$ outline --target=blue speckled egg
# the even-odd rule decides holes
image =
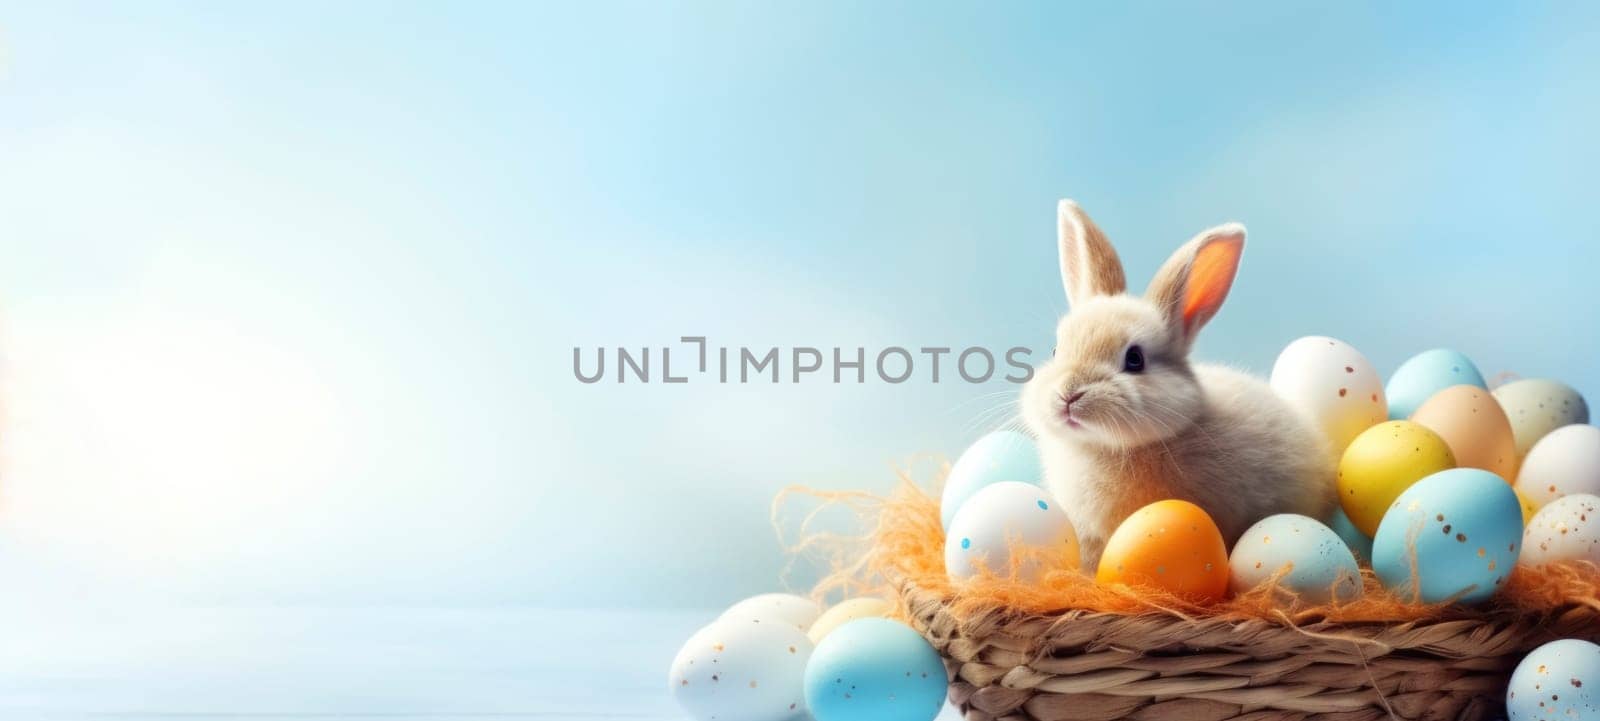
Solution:
[[[1385,514],[1374,538],[1372,566],[1382,582],[1404,600],[1416,598],[1428,604],[1454,600],[1472,604],[1488,599],[1503,584],[1518,560],[1523,527],[1520,502],[1508,483],[1491,472],[1474,468],[1455,468],[1428,475],[1401,494]]]
[[[1469,385],[1486,389],[1486,384],[1478,368],[1465,355],[1450,349],[1440,348],[1419,353],[1401,364],[1390,377],[1385,387],[1385,393],[1389,406],[1389,419],[1394,420],[1407,419],[1427,400],[1439,391],[1456,385]]]
[[[940,712],[945,701],[948,684],[945,668],[937,652],[921,635],[903,623],[883,618],[865,618],[846,623],[822,639],[811,656],[804,673],[804,694],[807,705],[816,721],[932,721]]]
[[[1507,710],[1510,721],[1558,720],[1563,721],[1600,721],[1600,645],[1577,639],[1564,639],[1546,643],[1528,654],[1520,663],[1512,674],[1507,693]]]
[[[1036,443],[1026,435],[1013,431],[998,431],[984,436],[968,448],[953,465],[946,481],[941,499],[941,523],[947,530],[956,512],[964,502],[981,489],[996,482],[1015,481],[1038,485],[1043,479],[1042,463]]]
[[[1361,532],[1350,519],[1341,506],[1336,505],[1334,511],[1327,524],[1346,544],[1351,550],[1358,561],[1371,559],[1372,555],[1372,539]]]
[[[1322,604],[1333,600],[1347,602],[1360,597],[1362,592],[1359,567],[1350,548],[1331,528],[1312,518],[1296,514],[1277,514],[1261,520],[1248,529],[1237,542],[1230,557],[1230,582],[1235,593],[1246,592],[1282,573],[1278,587],[1292,592],[1302,601],[1313,604]]]

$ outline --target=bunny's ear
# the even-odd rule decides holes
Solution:
[[[1175,337],[1187,346],[1192,343],[1200,328],[1214,316],[1225,300],[1235,277],[1242,253],[1245,239],[1245,227],[1236,223],[1229,223],[1203,232],[1181,247],[1160,269],[1147,292],[1147,297],[1161,308]]]
[[[1126,290],[1126,281],[1122,266],[1116,253],[1100,230],[1073,200],[1061,200],[1058,207],[1058,228],[1059,250],[1062,278],[1069,303],[1075,307],[1095,296],[1120,294]]]

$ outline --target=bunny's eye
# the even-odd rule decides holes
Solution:
[[[1145,368],[1145,356],[1139,345],[1131,345],[1126,352],[1124,362],[1124,371],[1132,373],[1137,373],[1142,372]]]

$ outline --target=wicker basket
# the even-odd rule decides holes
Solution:
[[[898,575],[889,579],[908,608],[912,623],[942,653],[951,676],[950,699],[970,721],[1107,721],[1113,719],[1156,719],[1182,721],[1313,719],[1320,721],[1361,721],[1383,719],[1477,720],[1502,717],[1508,675],[1526,652],[1555,637],[1600,640],[1600,610],[1579,604],[1536,617],[1505,612],[1477,613],[1465,608],[1454,616],[1427,622],[1294,625],[1288,621],[1193,618],[1157,612],[1126,615],[1069,610],[1034,615],[998,607],[953,614],[949,599]]]

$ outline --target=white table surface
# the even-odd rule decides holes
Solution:
[[[666,692],[666,670],[681,642],[716,615],[713,611],[548,610],[523,608],[459,609],[342,608],[118,608],[102,599],[92,608],[7,608],[0,617],[0,717],[23,719],[238,719],[405,718],[428,719],[685,719]],[[939,719],[954,721],[959,716],[949,707]]]

